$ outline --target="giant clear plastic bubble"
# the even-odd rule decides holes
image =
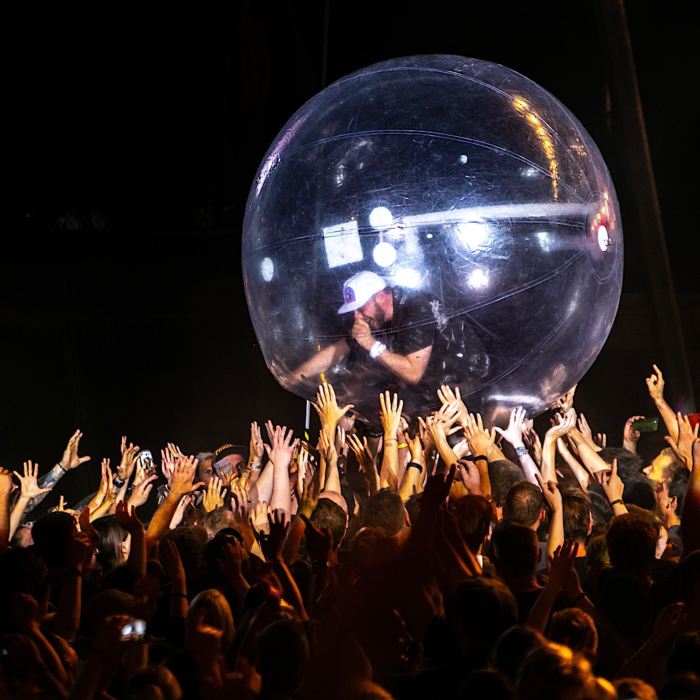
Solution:
[[[399,390],[409,414],[424,413],[437,405],[435,390],[442,382],[459,386],[469,408],[498,421],[510,406],[524,405],[531,416],[543,411],[585,374],[604,344],[616,314],[622,283],[623,241],[616,194],[600,152],[576,118],[547,91],[509,68],[474,59],[440,55],[402,58],[373,65],[337,81],[310,100],[291,117],[267,152],[248,197],[243,236],[243,273],[249,309],[266,364],[279,382],[301,397],[312,398],[321,379],[332,382],[341,402],[354,403],[359,414],[376,422],[379,390]]]

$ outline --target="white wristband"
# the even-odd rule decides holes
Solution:
[[[370,349],[369,354],[372,359],[377,359],[381,354],[387,350],[386,345],[378,341],[376,341]]]

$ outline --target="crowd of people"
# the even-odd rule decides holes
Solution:
[[[320,420],[318,440],[299,439],[285,426],[251,423],[249,443],[188,455],[169,442],[157,462],[123,437],[119,465],[102,460],[99,491],[71,505],[62,496],[58,507],[37,517],[46,494],[60,491],[61,477],[91,461],[80,453],[81,431],[71,437],[59,462],[43,476],[30,460],[19,470],[0,469],[0,698],[128,698],[134,700],[336,698],[340,700],[397,698],[639,699],[700,697],[700,441],[697,427],[665,401],[663,375],[657,367],[645,382],[667,433],[667,447],[649,461],[638,455],[638,415],[626,421],[620,447],[596,434],[575,407],[575,386],[551,410],[549,428],[539,436],[522,408],[513,409],[507,427],[487,428],[449,385],[437,389],[438,410],[422,418],[406,416],[398,395],[379,395],[381,430],[359,422],[349,406],[339,405],[331,384],[321,384],[314,404]]]

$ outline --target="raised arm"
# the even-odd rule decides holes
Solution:
[[[665,381],[661,371],[654,363],[653,367],[654,373],[646,379],[646,382],[650,397],[654,402],[665,424],[669,434],[675,443],[678,439],[678,431],[679,431],[676,414],[664,398],[664,393]]]
[[[45,475],[38,479],[38,485],[42,490],[47,489],[37,496],[30,500],[25,509],[25,514],[30,512],[45,498],[48,493],[68,471],[76,468],[92,458],[89,456],[80,457],[78,453],[80,441],[83,435],[79,428],[69,439],[60,461]]]
[[[496,427],[496,431],[507,441],[511,444],[515,451],[521,467],[527,480],[534,485],[539,486],[536,475],[540,472],[525,446],[523,438],[523,428],[526,417],[526,412],[522,407],[517,407],[512,410],[509,424],[506,430]]]
[[[393,490],[398,490],[398,432],[403,405],[403,401],[400,401],[397,394],[393,394],[393,399],[388,391],[379,396],[380,401],[382,426],[384,431],[383,444],[383,458],[380,471],[380,488],[388,487]]]
[[[550,428],[545,435],[543,446],[541,470],[542,479],[545,483],[550,482],[557,483],[557,477],[555,469],[556,446],[557,440],[571,431],[575,426],[576,415],[573,409],[569,409],[563,417],[558,416],[559,422]]]
[[[39,464],[34,464],[31,460],[27,462],[23,462],[23,473],[13,472],[20,482],[20,494],[12,509],[10,520],[10,526],[9,539],[11,540],[20,524],[23,516],[29,503],[32,499],[49,492],[51,488],[41,488],[38,484],[37,479]]]
[[[194,491],[203,486],[203,482],[193,483],[193,479],[196,472],[198,461],[194,456],[185,457],[179,456],[174,464],[169,493],[154,514],[146,532],[148,542],[155,542],[168,532],[170,523],[182,497]]]
[[[283,385],[293,385],[313,379],[317,381],[321,374],[344,359],[350,353],[350,348],[348,344],[345,340],[341,340],[322,349],[305,362],[290,373],[282,378]]]
[[[293,438],[293,431],[283,426],[275,426],[273,433],[271,447],[266,446],[268,457],[273,466],[273,482],[270,500],[270,509],[274,511],[282,511],[288,519],[291,512],[291,498],[289,474],[289,469],[294,453],[298,446],[299,440]]]

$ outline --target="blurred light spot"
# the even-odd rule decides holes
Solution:
[[[270,257],[265,257],[261,262],[260,268],[262,277],[265,282],[269,282],[272,280],[274,273],[274,264]]]
[[[385,207],[376,207],[369,213],[369,222],[372,227],[379,230],[383,230],[392,226],[394,220],[390,210]]]
[[[390,243],[384,242],[380,242],[375,247],[373,253],[374,262],[381,267],[390,267],[395,261],[397,256],[396,249]]]

